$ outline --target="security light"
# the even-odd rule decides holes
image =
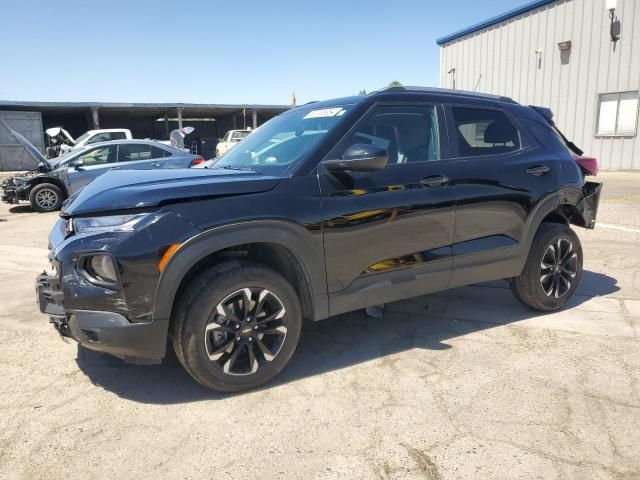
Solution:
[[[615,12],[617,4],[617,0],[606,0],[606,9],[609,13],[610,23],[610,33],[611,41],[615,43],[620,39],[619,28],[620,22],[616,20]]]
[[[572,45],[571,41],[564,41],[558,43],[558,46],[561,51],[566,51],[570,50]]]

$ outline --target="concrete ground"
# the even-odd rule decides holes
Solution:
[[[0,478],[221,478],[490,479],[638,479],[640,470],[640,173],[607,173],[598,178],[606,182],[595,231],[577,229],[585,251],[585,274],[578,293],[566,310],[544,316],[517,304],[504,282],[462,288],[391,305],[383,318],[371,319],[358,312],[307,326],[290,367],[274,382],[259,391],[222,396],[199,387],[171,357],[162,366],[132,366],[62,341],[35,307],[33,278],[46,264],[46,235],[57,215],[32,213],[27,207],[0,208]]]

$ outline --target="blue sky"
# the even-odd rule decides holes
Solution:
[[[357,93],[360,89],[373,90],[396,80],[408,85],[438,86],[439,52],[434,39],[519,6],[527,0],[385,0],[210,1],[196,0],[187,2],[150,0],[69,1],[1,0],[0,5],[0,43],[3,47],[0,68],[0,100],[242,103],[288,104],[290,92],[295,91],[299,103]]]

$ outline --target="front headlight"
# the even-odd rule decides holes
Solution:
[[[146,224],[153,219],[154,214],[148,213],[141,214],[119,215],[94,217],[83,217],[73,219],[73,228],[75,232],[79,234],[86,233],[113,232],[120,232],[133,231],[140,227],[142,224]]]

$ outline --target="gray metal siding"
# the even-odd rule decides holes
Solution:
[[[640,90],[640,0],[617,0],[616,16],[621,21],[621,39],[614,45],[609,36],[610,19],[605,8],[605,0],[561,0],[442,45],[440,59],[440,86],[452,88],[452,78],[447,72],[452,68],[456,69],[456,89],[477,91],[509,96],[520,103],[552,107],[559,128],[588,154],[597,157],[603,169],[640,169],[640,136],[610,137],[596,137],[597,98],[599,93]],[[563,59],[557,43],[568,40],[572,42],[569,58]],[[539,64],[535,52],[538,48],[543,51]]]
[[[0,122],[0,171],[9,171],[31,169],[35,168],[37,165],[35,161],[16,140],[2,122]],[[37,112],[11,111],[0,111],[0,116],[9,127],[26,137],[35,146],[41,151],[44,151],[43,131],[41,114]]]

